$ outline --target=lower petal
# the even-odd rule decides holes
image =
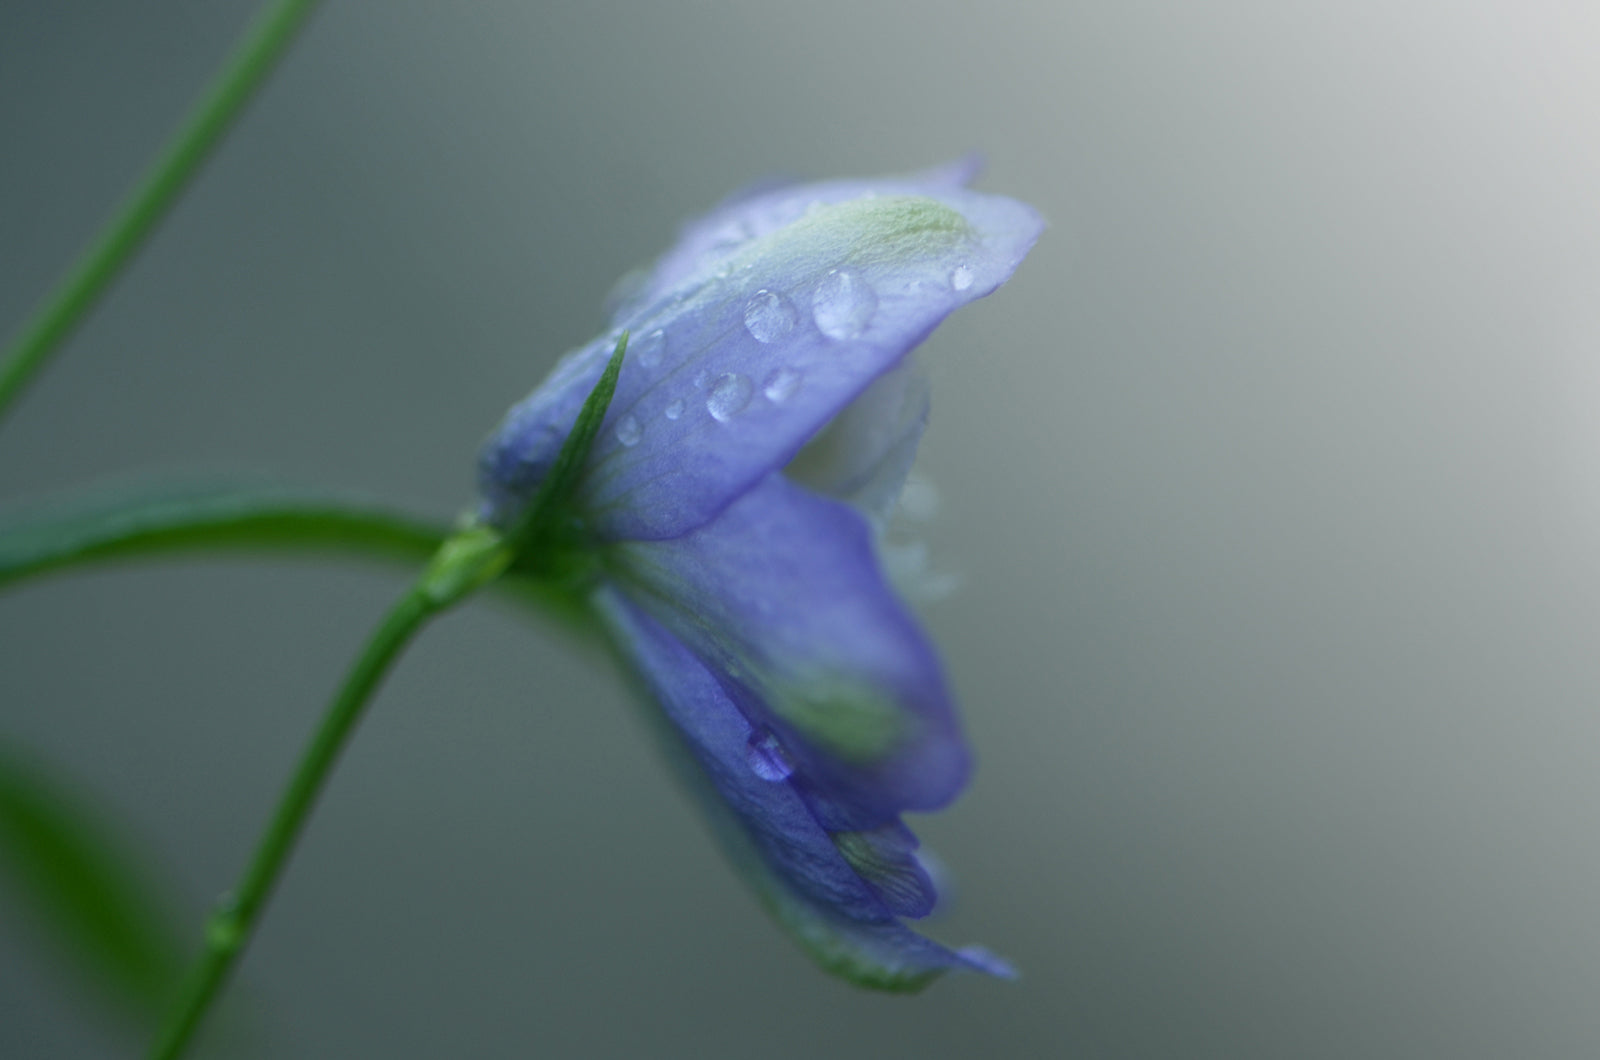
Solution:
[[[700,797],[726,854],[747,878],[770,913],[825,969],[864,987],[913,992],[954,967],[1007,976],[1010,969],[981,950],[951,950],[908,929],[852,863],[893,861],[897,849],[908,853],[914,842],[897,822],[891,839],[838,837],[823,829],[794,783],[763,763],[760,727],[753,728],[710,671],[681,643],[612,587],[598,590],[593,602],[632,672],[662,709],[658,729],[684,781]]]
[[[934,649],[883,577],[870,528],[862,514],[846,504],[814,495],[774,473],[705,526],[675,539],[611,545],[605,563],[622,586],[651,615],[711,667],[746,714],[775,732],[828,828],[868,832],[894,820],[901,812],[935,810],[951,800],[965,783],[970,761]]]

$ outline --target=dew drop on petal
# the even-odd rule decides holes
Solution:
[[[770,732],[758,730],[752,733],[746,746],[746,756],[749,767],[761,779],[774,782],[786,780],[793,774],[794,768],[775,735]]]
[[[681,399],[673,401],[664,408],[663,413],[666,418],[674,421],[680,418],[685,409],[685,403]]]
[[[823,280],[813,295],[813,315],[818,329],[833,339],[848,339],[857,337],[865,331],[878,307],[877,296],[872,287],[854,273],[846,270],[833,270]]]
[[[643,429],[640,421],[631,414],[625,416],[616,424],[614,433],[618,441],[625,447],[631,447],[637,444],[642,438]]]
[[[726,222],[710,235],[709,250],[714,252],[731,250],[748,241],[751,235],[750,231],[742,221],[736,220],[731,220]]]
[[[762,343],[774,343],[788,335],[796,323],[797,313],[791,302],[781,294],[764,289],[757,292],[746,305],[744,312],[744,322],[751,335]]]
[[[975,279],[973,269],[968,264],[960,264],[953,269],[950,275],[950,284],[955,291],[964,291],[971,288]]]
[[[712,388],[706,399],[706,407],[709,413],[720,422],[727,422],[748,405],[753,392],[753,385],[747,377],[737,373],[728,373],[721,376]]]
[[[763,393],[768,400],[775,404],[780,404],[786,401],[797,392],[802,381],[802,372],[787,366],[783,366],[774,370],[767,378],[763,387]]]
[[[665,348],[665,335],[663,329],[656,329],[640,339],[636,347],[628,351],[642,368],[653,369],[660,365]]]

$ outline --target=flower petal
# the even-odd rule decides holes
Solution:
[[[674,247],[641,276],[627,298],[618,300],[612,322],[620,328],[647,305],[728,262],[743,245],[766,236],[804,216],[808,209],[872,196],[891,195],[925,195],[962,188],[976,177],[982,162],[973,154],[951,163],[904,176],[806,183],[790,180],[762,182],[733,194],[702,217],[685,224]]]
[[[760,730],[754,729],[718,681],[687,648],[613,587],[604,587],[593,598],[620,651],[662,708],[667,724],[657,726],[684,780],[700,795],[727,856],[743,871],[770,912],[823,967],[860,985],[899,991],[917,990],[948,969],[964,968],[1006,976],[1010,969],[978,950],[953,951],[919,935],[901,924],[876,887],[854,866],[874,859],[892,864],[895,846],[915,842],[897,821],[889,830],[891,839],[839,840],[818,822],[795,784],[760,766]],[[865,848],[851,858],[842,847]]]
[[[952,310],[993,290],[1007,279],[1038,236],[1042,223],[1031,207],[945,184],[882,181],[798,186],[748,200],[741,216],[752,220],[752,238],[723,252],[692,243],[665,258],[647,295],[622,322],[633,336],[606,427],[597,439],[581,500],[593,531],[609,540],[674,537],[705,522],[768,473],[785,465],[806,442],[880,376],[889,371]],[[549,383],[510,413],[485,450],[482,466],[490,519],[500,519],[526,498],[579,405],[598,376],[615,336],[604,336],[575,354]]]
[[[933,810],[953,799],[965,782],[970,765],[936,653],[880,572],[870,528],[861,513],[842,503],[816,496],[774,473],[711,522],[677,539],[609,545],[602,561],[624,590],[710,667],[747,716],[773,733],[819,818],[832,831],[871,831],[893,822],[903,810]]]
[[[929,413],[930,393],[927,373],[913,354],[873,383],[815,437],[784,467],[784,476],[820,494],[849,502],[875,519],[880,528],[886,524],[912,468]]]

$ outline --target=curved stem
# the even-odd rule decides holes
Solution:
[[[387,615],[367,643],[313,737],[290,782],[248,868],[236,890],[223,897],[207,922],[204,950],[150,1055],[161,1060],[172,1060],[180,1056],[249,941],[263,907],[332,768],[374,690],[411,637],[445,604],[429,591],[426,578],[408,591]]]
[[[448,536],[448,527],[357,500],[345,500],[328,493],[282,487],[228,486],[96,489],[42,502],[0,521],[0,593],[40,576],[87,565],[208,552],[327,555],[415,564],[427,560]]]
[[[119,212],[8,347],[0,364],[0,418],[79,322],[164,215],[283,54],[316,5],[316,0],[278,0],[252,25],[196,107]]]

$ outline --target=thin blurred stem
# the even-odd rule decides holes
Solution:
[[[283,870],[332,769],[380,682],[413,636],[433,617],[497,578],[510,562],[510,554],[499,535],[485,528],[468,528],[445,540],[422,576],[394,605],[367,642],[312,737],[239,885],[219,902],[206,924],[204,949],[149,1056],[157,1060],[174,1060],[181,1056],[251,938],[265,904]]]
[[[421,588],[412,588],[389,613],[369,641],[313,737],[236,891],[224,897],[210,916],[205,932],[205,950],[151,1055],[166,1060],[180,1056],[249,941],[261,911],[292,850],[321,789],[375,688],[408,641],[437,609]]]
[[[276,0],[250,27],[205,94],[122,207],[7,348],[0,362],[0,418],[86,314],[161,220],[285,52],[318,0]]]
[[[221,900],[206,924],[205,949],[150,1056],[162,1060],[173,1060],[181,1055],[249,941],[263,907],[296,842],[325,781],[375,689],[406,643],[439,608],[418,586],[407,592],[388,614],[368,642],[313,737],[237,889]]]

